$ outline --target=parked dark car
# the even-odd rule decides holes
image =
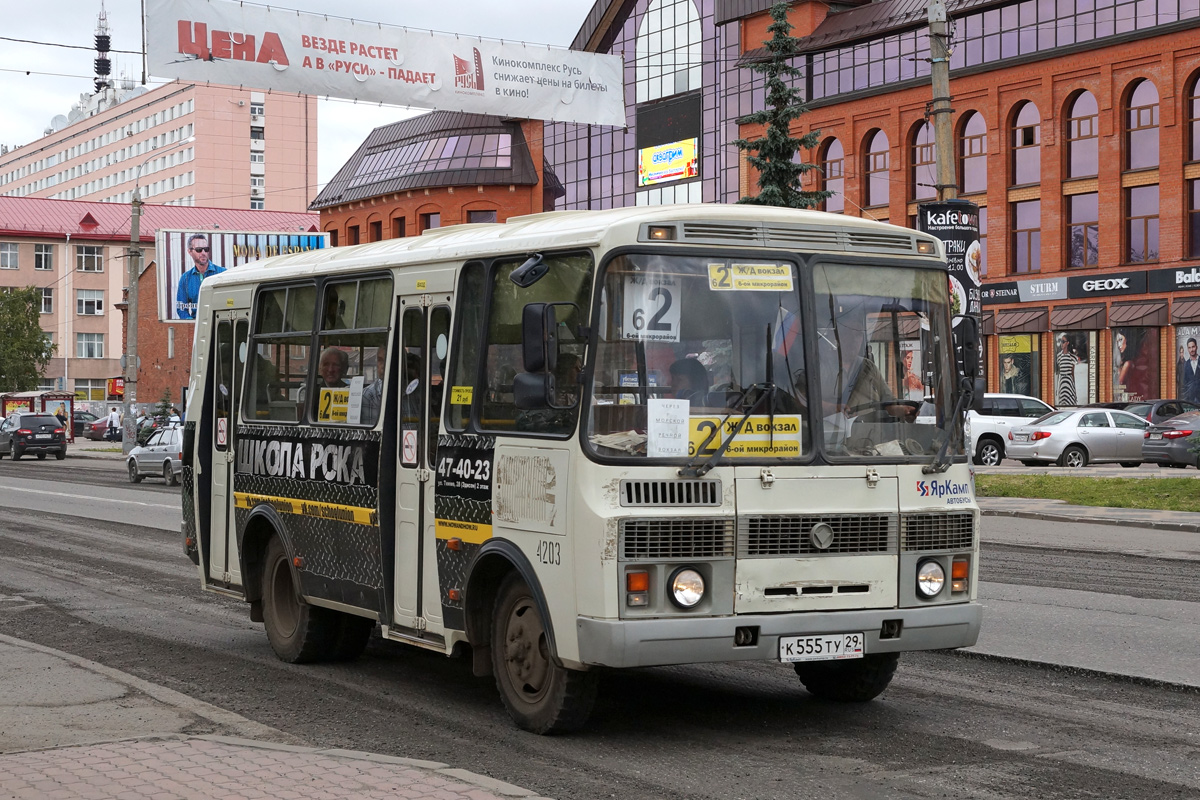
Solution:
[[[1191,464],[1200,467],[1200,412],[1189,412],[1148,428],[1143,441],[1142,449],[1144,461],[1177,468],[1184,468]]]
[[[107,417],[101,417],[93,421],[88,423],[84,426],[83,433],[84,437],[93,441],[101,441],[105,440],[107,433]]]
[[[74,410],[72,421],[74,436],[77,439],[84,436],[87,425],[99,419],[96,415],[84,410]]]
[[[47,454],[54,454],[57,459],[61,460],[65,458],[67,447],[66,429],[56,417],[45,413],[15,412],[7,417],[0,425],[0,454],[7,454],[14,461],[26,454],[36,454],[39,459],[44,459]]]
[[[1181,414],[1200,410],[1197,404],[1176,399],[1158,399],[1141,401],[1125,401],[1089,404],[1089,407],[1097,407],[1124,410],[1137,415],[1156,425]]]

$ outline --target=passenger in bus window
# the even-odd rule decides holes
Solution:
[[[343,379],[349,365],[349,358],[347,352],[338,348],[331,347],[322,351],[319,361],[318,370],[322,387],[340,388],[348,385]]]
[[[376,379],[363,390],[360,420],[365,425],[374,425],[378,419],[381,406],[383,386],[383,381],[387,360],[387,349],[386,344],[377,348],[376,355]]]

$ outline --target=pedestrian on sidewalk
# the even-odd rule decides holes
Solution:
[[[120,438],[121,418],[117,408],[112,406],[107,422],[106,437],[109,441],[115,441]]]

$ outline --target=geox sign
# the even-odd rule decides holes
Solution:
[[[1078,276],[1067,278],[1068,297],[1077,298],[1130,294],[1146,292],[1147,282],[1145,272],[1128,272],[1115,274],[1092,276]]]

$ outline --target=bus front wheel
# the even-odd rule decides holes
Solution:
[[[551,654],[545,624],[531,591],[517,573],[510,573],[501,584],[493,617],[490,649],[497,686],[506,709],[519,728],[539,734],[577,730],[588,720],[596,696],[597,678],[596,673],[570,670],[556,664]]]
[[[302,603],[294,583],[287,553],[278,536],[272,538],[267,548],[262,590],[264,626],[272,648],[280,659],[289,663],[308,663],[325,657],[333,643],[338,632],[337,621],[332,611]]]
[[[807,690],[814,695],[823,699],[844,702],[864,702],[872,700],[884,691],[890,683],[897,667],[899,654],[895,653],[866,655],[861,659],[830,661],[796,662],[794,669]]]

